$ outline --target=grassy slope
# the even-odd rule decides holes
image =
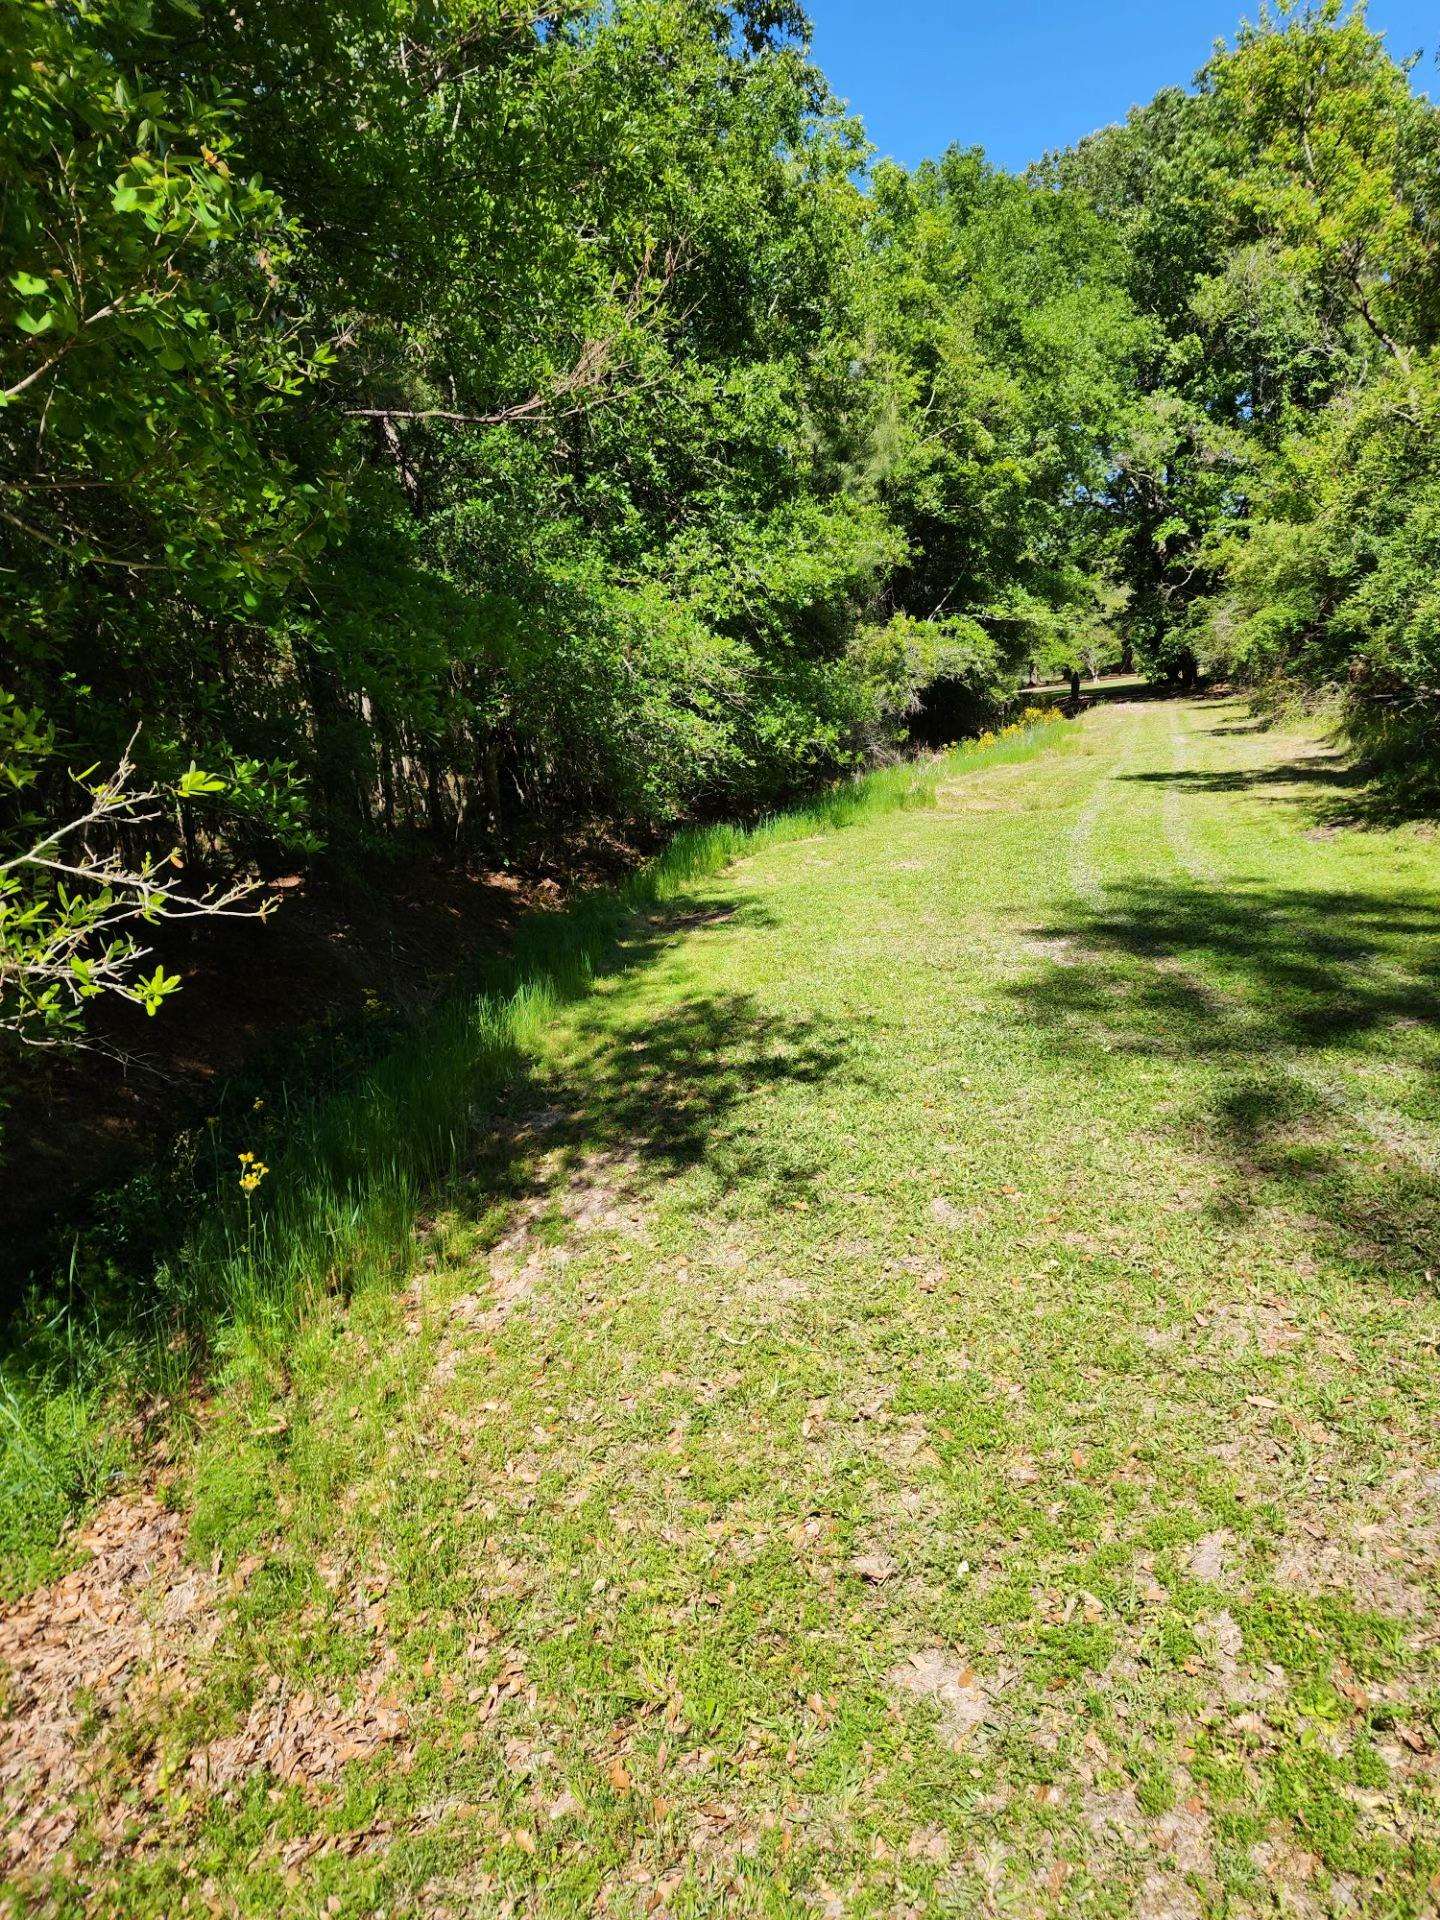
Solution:
[[[1436,1802],[1437,1306],[1437,846],[1412,829],[1364,834],[1316,823],[1334,790],[1309,738],[1252,731],[1234,704],[1104,707],[1041,758],[955,777],[935,806],[765,844],[629,922],[627,961],[528,1030],[505,1143],[423,1231],[416,1280],[313,1309],[283,1362],[238,1367],[181,1483],[197,1559],[222,1570],[224,1629],[182,1705],[136,1706],[96,1739],[110,1782],[144,1774],[129,1847],[52,1879],[55,1910],[198,1911],[504,1914],[1417,1914],[1432,1910],[1440,1844]],[[183,1766],[194,1746],[239,1724],[273,1673],[293,1692],[369,1673],[383,1649],[410,1740],[324,1786],[278,1788],[262,1775],[207,1796]],[[353,1853],[289,1843],[364,1834]]]
[[[810,802],[747,827],[724,824],[682,830],[662,854],[615,887],[582,891],[571,904],[523,919],[505,953],[480,962],[466,988],[412,1027],[406,1039],[349,1087],[315,1100],[300,1080],[277,1104],[255,1101],[238,1167],[217,1133],[191,1137],[201,1191],[210,1176],[209,1201],[198,1218],[177,1220],[159,1263],[137,1264],[124,1202],[96,1223],[85,1259],[8,1319],[0,1352],[0,1599],[22,1594],[55,1569],[63,1530],[134,1461],[138,1411],[149,1433],[225,1363],[282,1369],[297,1331],[332,1303],[375,1285],[390,1288],[412,1268],[415,1220],[431,1195],[474,1166],[478,1143],[493,1137],[497,1107],[543,1047],[558,1009],[588,995],[596,979],[646,963],[650,942],[632,937],[647,918],[657,928],[681,908],[691,889],[743,854],[854,823],[864,816],[932,805],[938,782],[956,772],[1033,757],[1064,724],[1034,709],[1002,730],[943,755],[882,768],[830,788]],[[141,1191],[141,1245],[148,1243],[157,1195]],[[240,1188],[259,1181],[258,1200]]]

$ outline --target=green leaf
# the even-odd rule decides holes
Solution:
[[[175,791],[180,798],[189,798],[204,794],[224,791],[227,783],[224,779],[201,769],[192,761],[191,765],[176,784]]]
[[[158,1010],[164,998],[178,989],[181,983],[179,976],[167,976],[158,965],[153,975],[138,982],[140,996],[147,1015],[153,1016]]]

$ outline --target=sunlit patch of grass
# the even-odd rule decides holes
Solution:
[[[1327,1676],[1337,1661],[1343,1661],[1357,1676],[1382,1677],[1393,1665],[1404,1642],[1404,1630],[1400,1622],[1366,1611],[1338,1595],[1304,1596],[1260,1585],[1235,1609],[1255,1657],[1274,1661],[1296,1676]]]

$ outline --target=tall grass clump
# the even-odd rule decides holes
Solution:
[[[1065,722],[1031,710],[1010,727],[932,759],[882,767],[751,825],[711,824],[681,830],[659,856],[615,886],[585,892],[562,909],[533,914],[519,928],[510,955],[492,965],[481,989],[451,998],[352,1085],[309,1105],[283,1100],[264,1145],[274,1160],[220,1168],[203,1214],[176,1238],[175,1250],[147,1274],[78,1279],[74,1271],[31,1293],[16,1318],[0,1368],[0,1586],[13,1589],[44,1572],[67,1519],[115,1478],[154,1424],[182,1406],[198,1385],[239,1369],[262,1373],[282,1362],[299,1326],[324,1303],[403,1276],[411,1261],[415,1224],[426,1199],[470,1164],[502,1097],[537,1053],[559,1010],[587,992],[597,975],[627,964],[619,939],[638,917],[673,907],[738,856],[886,812],[932,805],[940,783],[970,769],[1029,756],[1063,732]]]

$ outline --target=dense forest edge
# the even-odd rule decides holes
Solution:
[[[273,1346],[310,1285],[344,1288],[396,1256],[423,1192],[465,1148],[522,1030],[681,875],[738,844],[724,822],[825,795],[792,822],[924,791],[935,770],[905,764],[913,745],[990,734],[980,753],[1029,751],[1048,725],[1020,718],[1034,682],[1125,665],[1164,683],[1223,678],[1268,705],[1326,702],[1383,812],[1430,805],[1440,705],[1439,114],[1356,7],[1280,8],[1217,49],[1195,80],[1017,178],[961,146],[911,172],[880,161],[809,55],[808,22],[792,1],[354,0],[230,11],[182,0],[17,0],[0,19],[0,1065],[12,1088],[75,1047],[138,1051],[180,986],[190,927],[282,917],[292,887],[385,897],[425,862],[465,874],[525,867],[590,837],[666,852],[627,881],[521,925],[482,985],[289,1129],[284,1151],[324,1179],[282,1179],[262,1158],[264,1125],[197,1164],[218,1203],[159,1252],[163,1182],[47,1267],[13,1318],[5,1391],[7,1547],[31,1553],[149,1429],[99,1414],[121,1372],[162,1412],[238,1341]]]

